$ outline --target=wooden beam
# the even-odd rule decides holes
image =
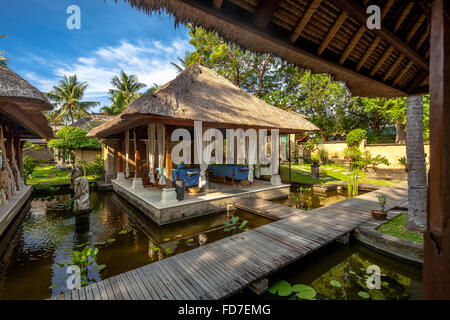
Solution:
[[[223,3],[223,0],[212,0],[212,3],[213,7],[219,10],[220,10]]]
[[[448,148],[450,137],[450,71],[450,20],[450,3],[446,0],[434,0],[432,4],[431,25],[430,90],[430,164],[428,194],[428,214],[427,229],[424,235],[424,254],[423,277],[424,299],[450,300],[450,187],[450,155]]]
[[[321,44],[318,50],[318,55],[321,55],[331,41],[332,40],[339,29],[345,21],[348,16],[348,14],[347,13],[343,11],[338,18],[334,24]]]
[[[398,31],[398,30],[402,24],[413,7],[414,6],[414,2],[410,2],[405,8],[402,13],[400,17],[398,19],[394,27],[394,32]]]
[[[421,47],[424,42],[429,36],[429,31],[427,28],[427,30],[421,37],[418,41],[415,48],[416,48],[417,51],[420,47]]]
[[[172,180],[173,176],[172,175],[172,165],[171,150],[172,152],[171,145],[171,141],[170,136],[171,138],[172,131],[167,125],[166,128],[166,146],[165,150],[166,154],[165,153],[166,181],[166,187],[171,188],[173,183]]]
[[[136,129],[133,130],[134,135],[134,139],[133,140],[134,144],[135,158],[135,176],[136,178],[140,178],[142,177],[141,172],[141,158],[139,150],[139,138],[136,132]]]
[[[402,53],[392,65],[387,72],[383,77],[383,81],[385,82],[392,74],[394,72],[405,57],[406,56]]]
[[[294,31],[290,38],[290,43],[295,43],[298,38],[305,27],[314,13],[317,9],[322,1],[323,0],[313,0],[313,1],[303,15],[300,20],[300,21]]]
[[[428,76],[428,72],[423,70],[422,71],[418,73],[418,74],[414,79],[409,86],[407,90],[407,92],[409,95],[413,95],[423,82]]]
[[[378,61],[370,73],[371,76],[373,76],[384,63],[391,54],[393,53],[394,49],[391,45],[385,52],[383,55]]]
[[[256,27],[264,29],[266,28],[275,11],[278,7],[278,3],[279,4],[281,0],[261,0],[259,4],[253,17],[253,22]]]
[[[385,5],[381,11],[381,21],[383,21],[386,15],[390,10],[392,6],[396,0],[388,0]]]
[[[426,15],[422,14],[418,19],[411,29],[407,35],[406,40],[407,43],[410,42],[410,41],[425,20],[426,19]]]
[[[415,51],[402,41],[390,31],[384,27],[385,28],[369,30],[371,32],[380,37],[383,41],[392,46],[401,52],[411,60],[424,69],[429,70],[428,62],[424,59]],[[367,15],[365,11],[362,6],[353,0],[334,0],[334,3],[340,7],[343,10],[347,11],[348,14],[358,21],[361,25],[365,26],[367,21]]]
[[[409,61],[409,63],[403,69],[395,79],[393,83],[393,85],[396,85],[403,77],[409,70],[412,66],[414,63],[413,61]]]
[[[359,62],[356,68],[357,71],[361,70],[360,69],[364,64],[381,41],[381,38],[377,37],[376,37],[374,41],[371,44]]]
[[[340,59],[339,63],[342,65],[350,54],[351,52],[359,41],[362,36],[366,30],[366,28],[365,26],[361,26],[358,30],[354,37],[352,39],[348,46],[346,48]]]

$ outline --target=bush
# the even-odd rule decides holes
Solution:
[[[101,155],[97,155],[94,161],[88,166],[87,170],[89,174],[100,176],[103,172],[103,160]]]
[[[23,170],[25,177],[31,176],[34,170],[39,164],[35,159],[29,156],[25,156],[23,160]]]
[[[365,130],[361,129],[357,129],[350,131],[347,135],[346,139],[346,143],[348,146],[349,147],[358,147],[362,141],[366,138],[366,134]]]

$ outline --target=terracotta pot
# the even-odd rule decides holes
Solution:
[[[380,211],[376,210],[371,210],[371,213],[373,217],[377,220],[386,220],[387,213],[385,212]]]

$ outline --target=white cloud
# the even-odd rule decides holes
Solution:
[[[123,40],[116,46],[101,47],[86,55],[76,58],[74,62],[60,61],[53,64],[54,68],[52,73],[56,76],[52,79],[39,77],[34,73],[25,74],[25,77],[37,86],[41,91],[49,91],[63,75],[77,75],[80,81],[87,82],[88,86],[86,90],[86,99],[97,101],[96,99],[104,101],[111,86],[110,82],[112,77],[118,74],[122,70],[128,74],[133,74],[137,76],[140,82],[144,83],[149,87],[156,83],[161,85],[173,79],[177,74],[175,68],[169,63],[172,61],[177,61],[177,57],[184,57],[185,51],[191,49],[187,40],[177,39],[168,45],[165,45],[158,41],[138,41],[134,43],[127,40]]]

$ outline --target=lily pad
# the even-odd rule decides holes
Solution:
[[[230,222],[229,221],[225,221],[221,223],[226,226],[230,224]]]
[[[239,229],[242,229],[246,224],[247,226],[248,221],[246,220],[244,221],[243,221],[241,225],[240,224]]]
[[[170,238],[164,238],[163,241],[166,242],[170,241]]]
[[[94,270],[99,271],[105,268],[107,266],[104,264],[100,264],[102,265],[96,265],[98,266],[94,267]]]
[[[275,294],[278,293],[278,295],[283,297],[288,296],[292,293],[292,289],[290,284],[287,282],[283,280],[277,280],[275,281],[274,281],[268,289],[268,290],[271,294]]]
[[[370,298],[370,296],[367,292],[361,291],[359,291],[358,294],[358,296],[363,297],[361,298],[366,299]]]
[[[155,252],[159,251],[161,249],[158,247],[152,247],[152,250]]]
[[[310,300],[314,299],[316,296],[316,291],[311,287],[307,285],[301,284],[297,284],[292,287],[292,291],[297,293],[296,294],[296,295],[299,299]]]
[[[341,288],[342,286],[340,282],[336,280],[331,280],[330,282],[331,286],[338,288]]]
[[[106,242],[111,243],[116,241],[116,239],[112,238],[107,240],[106,241]]]
[[[104,241],[98,241],[100,242],[95,242],[94,245],[103,245],[107,243]]]
[[[180,242],[178,239],[176,242],[175,240],[175,244],[178,244],[176,245],[180,244]]]
[[[173,252],[170,248],[166,248],[165,251],[167,254],[172,254]]]
[[[186,241],[190,243],[194,242],[194,239],[193,238],[190,238]]]
[[[59,287],[60,284],[58,283],[56,283],[54,284],[50,286],[49,285],[49,289],[51,289]]]
[[[231,217],[231,223],[234,223],[232,224],[239,222],[239,217]]]
[[[230,230],[230,228],[225,228],[223,229],[225,232],[229,232]]]
[[[123,230],[118,233],[120,234],[118,235],[127,234],[128,231],[127,230]]]

